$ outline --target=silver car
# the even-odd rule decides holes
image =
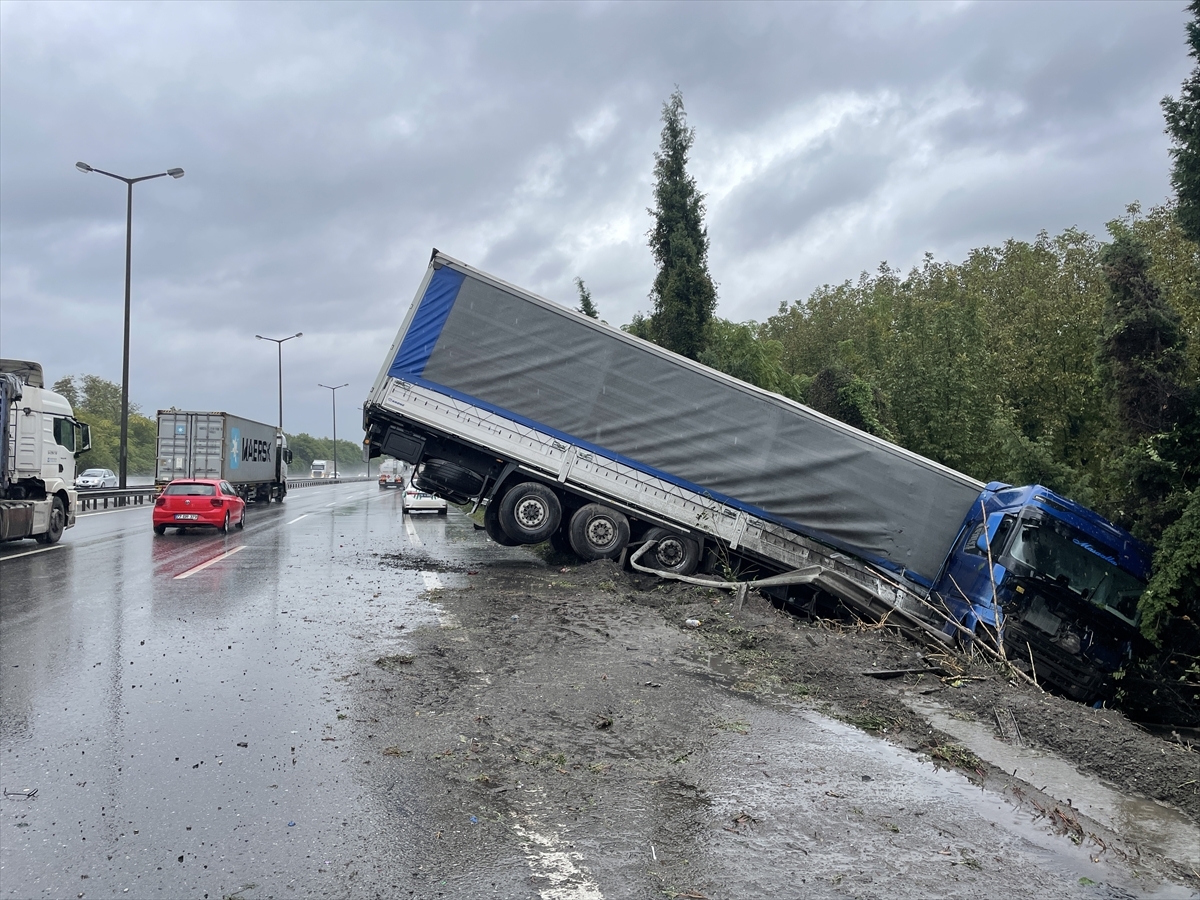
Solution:
[[[118,476],[111,470],[100,468],[91,468],[78,475],[75,481],[75,488],[80,489],[114,488],[119,485]]]

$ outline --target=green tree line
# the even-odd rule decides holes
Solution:
[[[77,418],[91,427],[91,449],[80,456],[78,466],[80,471],[87,468],[107,468],[116,472],[119,468],[119,451],[121,396],[120,385],[93,375],[64,376],[53,384],[52,389],[70,402]],[[155,420],[140,414],[140,405],[131,402],[129,420],[129,454],[128,473],[133,476],[154,476],[157,454],[157,425]],[[293,461],[289,468],[291,477],[307,477],[313,459],[333,459],[333,439],[314,437],[305,433],[288,436],[288,444],[293,453]],[[337,443],[338,469],[344,475],[360,474],[365,471],[360,444],[339,439]]]
[[[334,455],[333,451],[334,443],[332,439],[314,437],[306,433],[287,436],[288,444],[293,454],[293,461],[289,467],[289,472],[292,477],[307,477],[310,472],[312,459],[321,459],[330,461],[328,468],[332,471]],[[362,460],[362,445],[339,438],[337,442],[337,465],[340,474],[344,476],[364,473],[366,468]]]

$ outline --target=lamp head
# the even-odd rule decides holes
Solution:
[[[93,167],[88,164],[84,162],[80,161],[75,164],[78,170],[84,173],[89,173],[93,171]]]
[[[171,168],[167,170],[166,174],[170,176],[175,179],[178,179],[183,177],[185,173],[182,168]]]

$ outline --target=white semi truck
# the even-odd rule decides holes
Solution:
[[[70,403],[62,396],[45,388],[41,365],[35,362],[5,359],[0,362],[0,542],[34,537],[39,543],[52,544],[60,539],[65,529],[74,526],[78,509],[78,496],[73,487],[77,457],[90,448],[90,428],[76,420]]]

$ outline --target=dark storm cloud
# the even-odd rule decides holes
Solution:
[[[184,166],[184,180],[161,179],[135,188],[132,395],[145,406],[217,407],[270,421],[275,415],[275,348],[252,337],[306,332],[284,349],[288,428],[328,434],[328,397],[314,383],[350,381],[349,399],[365,396],[434,246],[547,296],[574,305],[573,277],[584,276],[605,319],[619,324],[647,305],[653,267],[645,243],[661,103],[678,83],[697,133],[692,169],[707,199],[713,275],[720,284],[721,316],[761,319],[822,283],[850,278],[884,259],[906,268],[928,250],[953,260],[974,246],[1076,225],[1097,232],[1130,201],[1158,202],[1168,193],[1166,143],[1156,102],[1187,74],[1182,11],[1178,4],[129,4],[4,4],[0,9],[0,342],[4,354],[39,358],[53,377],[84,371],[119,379],[125,188],[111,179],[74,172],[76,159],[131,176]],[[346,401],[341,431],[352,433],[358,415]]]

